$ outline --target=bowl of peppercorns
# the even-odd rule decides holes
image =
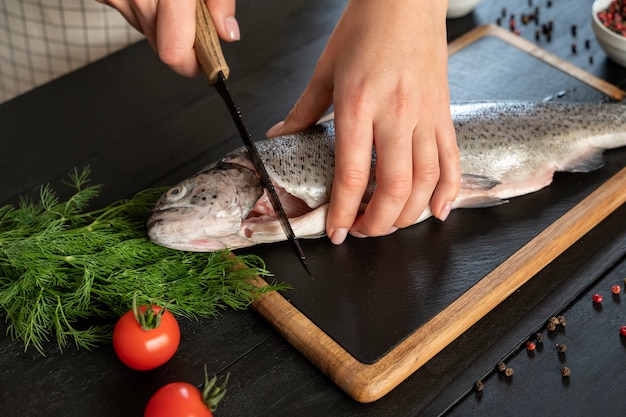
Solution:
[[[447,18],[457,18],[462,17],[469,14],[476,6],[482,0],[449,0],[447,14]]]
[[[626,0],[596,0],[592,6],[592,27],[599,44],[602,48],[612,60],[622,66],[626,66]]]

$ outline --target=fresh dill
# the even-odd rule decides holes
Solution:
[[[55,340],[61,350],[71,341],[78,347],[88,349],[111,340],[112,321],[130,309],[135,295],[139,303],[170,302],[168,308],[174,315],[191,319],[214,316],[225,308],[244,309],[263,292],[285,289],[284,285],[276,283],[259,289],[252,281],[256,276],[266,277],[270,275],[261,259],[253,255],[235,256],[227,251],[200,253],[177,251],[153,244],[146,236],[144,221],[148,213],[164,190],[160,188],[147,189],[128,199],[118,201],[102,209],[87,211],[90,202],[99,195],[102,186],[89,184],[90,170],[72,170],[66,183],[76,191],[67,201],[60,201],[50,186],[41,186],[38,202],[22,197],[16,207],[10,204],[0,208],[0,314],[5,316],[9,336],[24,341],[25,348],[32,346],[43,354],[47,342]]]

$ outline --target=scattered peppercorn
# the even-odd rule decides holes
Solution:
[[[530,341],[529,340],[526,344],[526,349],[529,351],[534,351],[536,348],[536,344],[534,342]]]
[[[577,27],[576,25],[572,25],[571,28],[571,33],[573,37],[576,37],[577,35]]]
[[[550,317],[547,324],[547,329],[550,331],[554,331],[559,324],[561,324],[558,318],[553,316],[554,317]]]
[[[562,315],[561,315],[557,317],[557,319],[562,326],[565,326],[566,324],[566,318]]]
[[[596,294],[593,294],[592,299],[594,303],[602,303],[603,299],[602,295],[598,293],[594,293]]]
[[[559,353],[563,353],[565,352],[567,348],[565,344],[561,344],[557,343],[555,346],[556,346],[557,350]]]
[[[552,7],[552,1],[550,0],[547,1],[547,6],[548,8]]]
[[[571,372],[570,368],[566,367],[562,367],[561,369],[561,373],[563,377],[569,377],[571,374]]]
[[[480,380],[479,380],[475,382],[475,388],[476,392],[482,392],[484,388],[484,383]]]
[[[621,335],[626,337],[626,326],[622,326],[620,329],[620,333]]]
[[[546,38],[547,42],[550,42],[551,40],[553,28],[553,21],[551,20],[547,23],[542,24],[542,33]]]
[[[621,286],[616,284],[612,286],[611,290],[613,294],[619,294],[621,291]]]
[[[513,368],[509,367],[507,367],[504,372],[507,377],[511,377],[512,376],[514,372]]]
[[[592,55],[590,55],[589,58],[589,64],[593,65],[592,64],[594,63],[594,59]]]
[[[585,42],[585,49],[589,50],[591,45],[591,43],[589,39],[586,39]]]
[[[536,337],[536,342],[540,344],[541,343],[543,343],[543,334],[539,332],[537,334],[536,332],[535,339]]]
[[[573,54],[576,54],[577,52],[577,45],[576,43],[572,43],[571,46],[571,50]]]
[[[497,370],[500,372],[502,372],[506,370],[507,368],[505,363],[503,362],[499,362],[497,366]]]

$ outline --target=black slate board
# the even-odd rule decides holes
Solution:
[[[239,252],[260,254],[278,280],[290,283],[294,289],[283,294],[289,302],[360,362],[368,364],[375,363],[413,332],[433,317],[618,171],[626,165],[626,148],[606,153],[607,166],[591,174],[558,174],[553,185],[534,194],[514,199],[507,205],[482,210],[456,210],[444,224],[433,219],[382,238],[359,239],[349,238],[344,245],[336,247],[326,239],[301,242],[314,278],[308,277],[294,258],[289,246],[284,243],[261,246]],[[515,99],[537,101],[549,99],[583,102],[595,102],[609,100],[607,95],[540,59],[535,58],[507,41],[507,37],[482,36],[450,57],[450,73],[451,100]]]

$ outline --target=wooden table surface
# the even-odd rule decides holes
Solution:
[[[350,415],[386,416],[473,415],[623,415],[626,343],[617,330],[626,323],[623,301],[608,296],[608,288],[626,278],[626,207],[620,209],[384,398],[368,405],[353,401],[252,311],[226,311],[218,318],[182,323],[184,342],[173,360],[157,370],[142,373],[129,370],[118,362],[110,345],[90,352],[68,348],[63,354],[53,349],[44,357],[5,336],[0,341],[0,414],[9,417],[21,415],[105,416],[140,415],[149,396],[159,387],[172,380],[202,381],[204,363],[212,373],[230,373],[229,391],[219,408],[217,416],[267,416]],[[47,182],[57,186],[70,168],[90,163],[94,182],[107,185],[100,203],[115,201],[154,184],[171,184],[241,144],[220,100],[203,79],[183,79],[162,65],[144,41],[0,106],[0,190],[0,202],[7,203]],[[285,115],[308,80],[316,60],[343,7],[343,2],[326,1],[250,2],[237,5],[243,41],[223,48],[232,70],[231,84],[254,137],[262,137],[266,129]],[[450,41],[484,23],[494,23],[507,7],[504,27],[513,13],[523,37],[571,63],[622,88],[626,88],[626,70],[607,60],[594,40],[589,23],[590,1],[574,0],[537,1],[531,8],[526,1],[483,0],[471,16],[448,21]],[[463,84],[465,70],[451,64],[450,78],[454,98],[509,98],[507,88],[493,91]],[[535,27],[521,24],[521,14],[531,11],[539,5],[542,21],[554,21],[552,41],[535,40]],[[544,327],[549,316],[563,314],[569,319],[566,327],[548,337]],[[523,347],[529,336],[542,329],[547,336],[543,346],[531,355]],[[497,65],[488,76],[523,85],[524,78],[512,78],[505,65]],[[504,378],[493,369],[501,359],[515,369],[513,378]],[[606,300],[601,309],[593,307],[590,297],[593,292],[604,292]],[[480,378],[486,383],[482,394],[474,394],[473,385]],[[554,343],[568,344],[566,356],[555,353]],[[565,364],[573,370],[570,378],[562,379],[559,370]],[[578,27],[576,37],[571,34],[571,25]],[[589,50],[585,48],[585,39],[591,39]]]

